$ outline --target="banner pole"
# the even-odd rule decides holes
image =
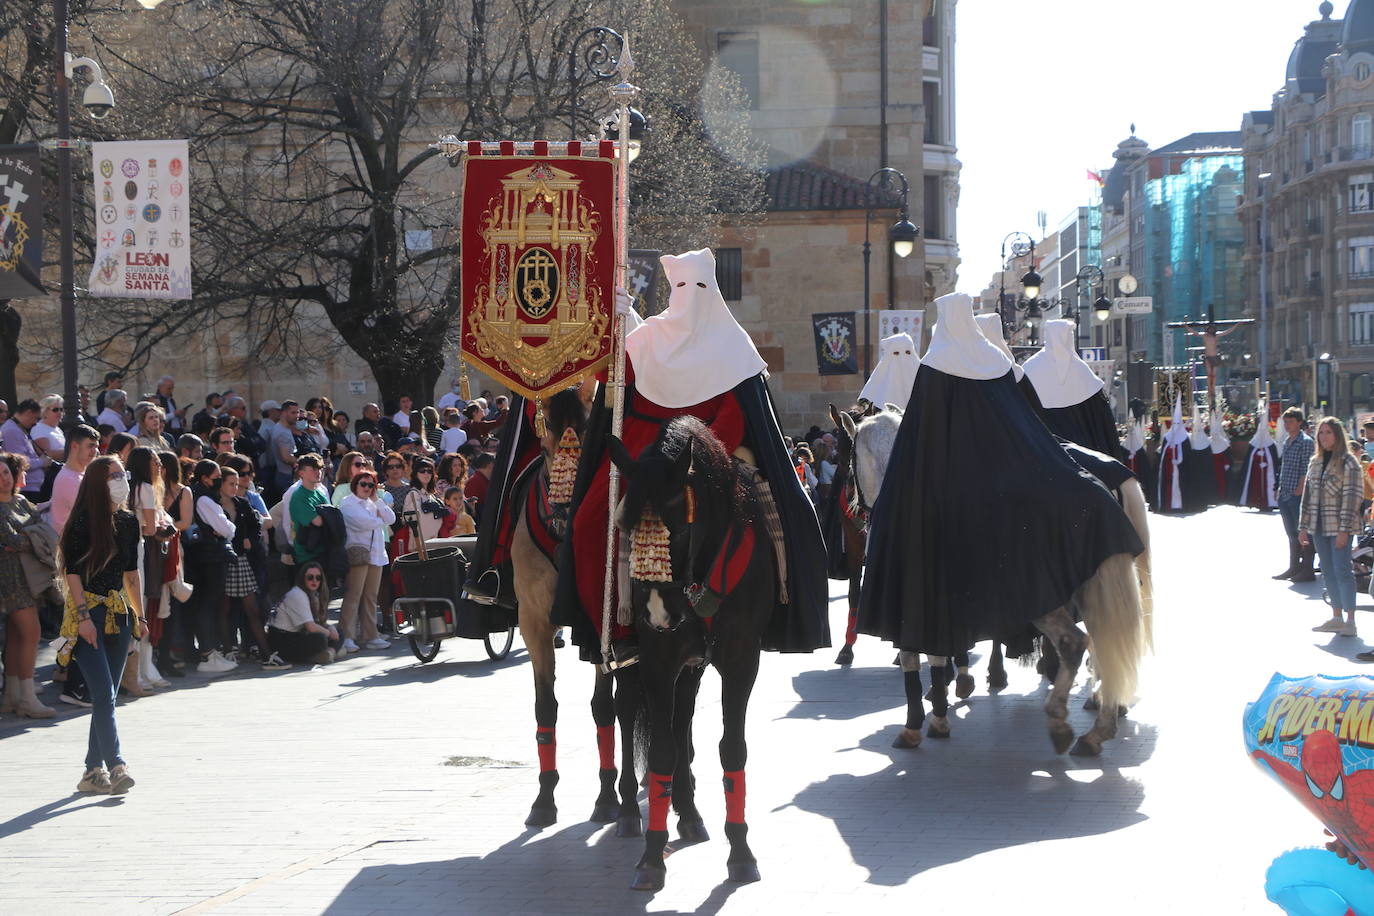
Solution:
[[[617,105],[618,129],[616,232],[617,254],[615,279],[617,289],[628,289],[629,243],[628,234],[629,211],[630,109],[640,90],[628,81],[635,67],[627,39],[620,57],[618,70],[620,81],[609,89],[611,99]],[[611,651],[611,637],[615,599],[616,549],[618,538],[616,515],[620,492],[620,473],[613,461],[609,463],[607,532],[601,638],[602,670],[610,673],[618,667]],[[611,434],[617,438],[622,436],[625,381],[625,323],[617,312],[614,318],[614,336],[612,361],[608,375],[608,384],[611,401]]]

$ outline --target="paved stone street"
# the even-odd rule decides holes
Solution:
[[[749,822],[764,881],[744,888],[725,884],[724,806],[718,788],[719,691],[715,675],[706,676],[697,720],[699,797],[713,840],[672,854],[666,891],[650,896],[625,890],[642,844],[585,822],[595,794],[596,751],[589,710],[591,672],[561,651],[560,822],[544,832],[521,826],[535,789],[532,690],[523,652],[491,664],[477,642],[446,643],[435,663],[419,666],[402,644],[319,670],[187,679],[159,695],[119,706],[120,735],[138,786],[125,798],[76,796],[88,718],[67,708],[50,724],[0,720],[0,912],[13,916],[65,910],[94,913],[768,913],[893,912],[938,906],[956,913],[1158,912],[1267,913],[1262,876],[1271,859],[1289,847],[1321,842],[1321,826],[1247,761],[1240,737],[1240,713],[1273,673],[1347,673],[1364,641],[1309,633],[1326,615],[1318,589],[1270,581],[1285,555],[1279,518],[1225,508],[1187,519],[1152,517],[1156,550],[1157,656],[1150,661],[1140,702],[1099,761],[1053,756],[1039,709],[1044,689],[1033,672],[1014,666],[1010,690],[989,698],[978,664],[979,692],[959,710],[953,739],[902,752],[888,747],[902,716],[901,682],[887,646],[862,638],[852,670],[836,668],[832,649],[812,656],[766,656],[750,714]],[[845,610],[837,582],[831,625],[841,635]],[[1070,707],[1080,732],[1091,721],[1076,699]],[[1374,642],[1374,621],[1360,624]]]

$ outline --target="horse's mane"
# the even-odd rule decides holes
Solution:
[[[902,419],[902,411],[890,405],[887,409],[866,418],[857,426],[853,451],[853,462],[855,477],[871,507],[876,502]]]
[[[580,438],[583,432],[587,417],[585,408],[577,390],[570,388],[557,393],[548,399],[545,405],[546,422],[556,441],[560,439],[566,429],[573,428]]]
[[[646,503],[664,504],[675,495],[675,467],[684,450],[690,447],[692,451],[692,481],[699,509],[725,519],[752,517],[751,508],[743,484],[730,456],[712,430],[694,416],[680,416],[664,425],[654,443],[647,448],[639,458],[634,475],[625,497],[624,519],[638,521]]]

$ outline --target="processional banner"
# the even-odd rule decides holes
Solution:
[[[192,298],[190,240],[188,143],[184,140],[99,142],[92,144],[93,158],[96,252],[87,288],[91,296],[154,299],[188,299]]]
[[[815,313],[812,317],[814,339],[819,376],[850,374],[858,372],[855,345],[857,337],[855,311]]]
[[[482,144],[473,142],[465,159],[461,204],[462,357],[480,367],[485,374],[527,398],[542,399],[600,371],[611,355],[616,249],[614,237],[615,167],[614,144],[603,142],[583,156],[581,143],[567,143],[567,155],[550,155],[547,143],[534,143],[533,155],[515,155],[514,143],[502,143],[498,155],[482,154]]]
[[[41,281],[44,206],[39,150],[36,145],[0,145],[0,299],[33,297],[47,295]]]

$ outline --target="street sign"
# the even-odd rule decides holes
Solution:
[[[1113,301],[1112,315],[1116,316],[1149,314],[1153,311],[1153,300],[1151,296],[1140,297],[1118,298]]]
[[[1083,360],[1090,363],[1095,362],[1107,361],[1107,348],[1081,348],[1080,355]]]

